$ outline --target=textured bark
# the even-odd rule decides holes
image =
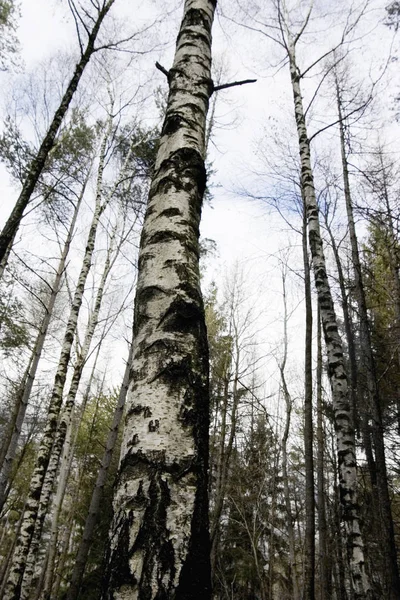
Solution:
[[[16,231],[12,236],[9,242],[5,253],[0,262],[0,282],[3,277],[4,273],[4,272],[8,264],[9,258],[15,238],[16,234]]]
[[[63,450],[57,492],[54,502],[54,510],[52,520],[49,544],[48,543],[46,562],[43,569],[42,580],[43,596],[52,588],[55,577],[55,565],[59,532],[59,520],[63,506],[64,497],[71,471],[74,455],[74,451],[78,439],[79,429],[90,395],[100,353],[101,345],[99,342],[90,374],[82,400],[75,426],[73,421],[67,432],[66,442]],[[42,589],[40,589],[39,599],[41,597]],[[74,429],[74,433],[72,437],[72,429]],[[78,483],[77,487],[79,490],[80,486]],[[57,597],[56,592],[53,597]]]
[[[120,244],[112,257],[116,228],[115,228],[112,235],[94,305],[88,323],[82,348],[76,360],[69,389],[58,427],[40,498],[40,508],[30,551],[28,555],[21,591],[21,600],[28,600],[30,590],[32,586],[32,578],[36,567],[37,570],[37,551],[40,541],[44,524],[50,505],[59,467],[62,451],[68,457],[71,444],[71,428],[76,399],[83,371],[89,352],[91,344],[97,325],[107,280],[113,265],[119,253]],[[63,478],[61,477],[58,482],[59,486]],[[70,435],[66,436],[69,431]]]
[[[211,78],[211,29],[216,2],[209,0],[186,0],[173,64],[168,77],[170,90],[141,239],[138,280],[135,306],[132,384],[129,392],[118,482],[114,500],[115,515],[111,535],[108,581],[105,597],[114,600],[131,599],[146,600],[166,598],[178,600],[210,597],[207,472],[208,464],[208,350],[198,265],[199,255],[198,237],[202,202],[206,181],[204,162],[206,115],[213,88]]]
[[[357,403],[358,387],[357,366],[354,327],[350,314],[350,308],[348,296],[348,291],[346,288],[346,282],[338,247],[329,222],[329,214],[324,213],[325,226],[328,233],[335,260],[336,265],[341,296],[341,303],[343,315],[343,319],[346,338],[348,355],[349,391],[349,397],[354,428],[357,428],[359,424],[358,422]]]
[[[19,600],[21,592],[21,587],[30,546],[33,537],[40,504],[40,498],[56,435],[66,377],[80,310],[82,303],[86,281],[91,267],[92,257],[94,250],[98,224],[106,203],[101,203],[102,191],[102,182],[107,138],[108,140],[109,128],[104,137],[101,147],[97,181],[95,209],[87,239],[85,253],[75,292],[65,333],[49,406],[46,424],[40,445],[36,462],[30,485],[30,489],[24,512],[20,535],[17,541],[9,576],[3,600]]]
[[[350,560],[350,571],[356,599],[366,599],[370,586],[365,568],[363,543],[360,530],[360,511],[357,499],[357,474],[354,427],[352,421],[347,377],[345,369],[342,343],[338,329],[337,321],[327,273],[319,222],[319,217],[311,164],[310,146],[305,119],[300,86],[300,75],[296,62],[294,41],[289,35],[288,44],[288,52],[293,93],[296,125],[298,136],[301,167],[301,182],[307,213],[309,240],[313,264],[314,275],[323,326],[328,362],[328,371],[332,392],[338,460],[340,495]]]
[[[133,347],[133,340],[132,340],[123,380],[108,437],[106,443],[105,451],[94,488],[84,529],[76,557],[66,600],[74,600],[78,597],[93,536],[94,529],[97,522],[100,511],[100,505],[107,476],[114,450],[122,417],[129,384],[132,365]],[[48,585],[44,595],[44,600],[50,600],[51,589]]]
[[[315,514],[314,481],[313,436],[312,402],[313,398],[312,357],[312,327],[313,323],[312,308],[310,266],[309,262],[307,238],[307,223],[306,210],[304,205],[302,241],[304,273],[305,306],[306,310],[305,329],[305,369],[304,422],[305,481],[305,508],[306,516],[304,562],[304,589],[303,596],[304,600],[313,600],[315,587]]]
[[[0,512],[7,497],[7,488],[11,472],[17,449],[19,439],[29,400],[45,341],[48,329],[52,316],[55,303],[60,287],[71,242],[74,232],[76,223],[87,182],[85,182],[80,195],[78,199],[59,263],[57,271],[52,287],[45,314],[38,334],[35,342],[30,362],[25,376],[18,390],[15,404],[14,417],[10,424],[10,433],[8,437],[7,450],[0,476]]]
[[[102,2],[102,6],[98,10],[97,18],[94,22],[92,30],[88,34],[88,41],[79,61],[76,65],[74,73],[70,81],[58,108],[55,113],[52,121],[44,139],[43,140],[36,156],[33,160],[29,168],[28,173],[19,197],[0,235],[0,263],[4,269],[7,252],[15,236],[20,224],[24,211],[31,199],[32,194],[42,172],[49,154],[55,143],[56,136],[76,90],[85,68],[89,62],[91,57],[95,51],[95,42],[104,19],[111,8],[115,0],[107,0]]]
[[[350,189],[348,166],[345,145],[345,134],[339,85],[336,80],[336,86],[342,163],[345,199],[354,271],[354,290],[358,308],[360,324],[360,363],[363,367],[359,373],[359,381],[361,385],[361,392],[366,400],[366,408],[372,419],[372,436],[375,453],[376,487],[379,511],[379,522],[381,535],[379,535],[380,548],[384,564],[383,594],[389,600],[400,600],[400,579],[398,566],[392,514],[388,485],[381,406],[376,370],[375,360],[373,355],[363,278]]]
[[[317,505],[318,511],[318,528],[319,542],[318,547],[320,575],[320,600],[330,600],[332,596],[331,574],[330,561],[328,554],[327,523],[325,503],[325,474],[324,466],[325,464],[323,416],[322,397],[322,374],[323,370],[322,361],[322,336],[320,312],[318,309],[317,338],[317,390],[316,394],[317,398],[317,481],[318,501]]]

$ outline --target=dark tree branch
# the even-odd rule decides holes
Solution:
[[[224,89],[236,86],[245,85],[243,84],[253,83],[257,81],[256,79],[249,79],[245,80],[229,83],[216,86],[213,88],[213,92],[215,92]]]
[[[156,68],[162,72],[168,79],[169,76],[169,71],[164,68],[160,63],[156,62],[155,64]]]

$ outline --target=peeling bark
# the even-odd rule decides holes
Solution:
[[[202,202],[206,181],[204,162],[206,115],[213,88],[211,78],[211,29],[216,3],[211,0],[186,0],[173,66],[168,75],[170,91],[140,245],[138,282],[135,305],[132,384],[129,392],[118,482],[114,500],[114,512],[105,598],[110,600],[193,599],[210,597],[207,472],[208,464],[208,350],[198,264],[199,256],[198,237]]]

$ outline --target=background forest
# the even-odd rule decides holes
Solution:
[[[353,583],[358,537],[350,548],[346,531],[356,512],[363,544],[362,570],[368,578],[371,598],[400,599],[400,362],[399,43],[400,3],[377,0],[294,2],[219,1],[213,33],[213,82],[206,135],[208,178],[201,230],[201,272],[210,356],[210,524],[213,597],[217,600],[348,600],[362,597]],[[0,598],[34,600],[99,599],[112,514],[113,487],[117,476],[124,406],[130,375],[133,315],[139,242],[168,94],[166,71],[171,65],[183,2],[103,0],[0,0],[1,159],[0,317]],[[335,361],[323,330],[317,298],[325,283],[316,266],[311,203],[319,220],[334,308],[324,298],[343,348],[343,359]],[[340,418],[348,420],[355,435],[355,454],[347,464],[356,474],[357,501],[347,510],[336,444]],[[350,404],[345,417],[334,397],[341,367],[347,372]],[[24,566],[19,588],[11,594],[6,585],[21,560]],[[20,548],[28,530],[31,537],[25,556]],[[30,530],[25,521],[27,514],[36,516]],[[304,182],[314,181],[315,198]]]

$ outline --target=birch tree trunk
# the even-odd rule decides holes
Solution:
[[[40,498],[56,435],[64,388],[75,334],[86,282],[91,266],[92,256],[94,251],[97,229],[100,217],[107,203],[101,203],[103,174],[105,159],[106,146],[109,130],[104,135],[101,147],[97,181],[95,210],[88,235],[84,258],[76,288],[65,333],[49,406],[47,419],[30,485],[30,489],[24,511],[20,535],[17,541],[5,593],[3,600],[19,600],[21,592],[21,587],[26,565],[26,561],[33,536],[40,503]]]
[[[70,246],[81,204],[86,187],[88,181],[85,181],[78,199],[55,277],[46,309],[45,315],[35,342],[30,363],[27,372],[17,393],[14,417],[10,425],[10,434],[8,437],[8,442],[6,454],[0,476],[0,512],[2,509],[7,496],[7,488],[14,460],[21,431],[29,400],[45,341],[48,329],[52,316],[55,303],[60,287]]]
[[[305,119],[300,84],[300,73],[296,62],[294,38],[289,34],[287,44],[294,103],[301,167],[301,182],[307,214],[309,238],[315,281],[320,309],[328,361],[328,371],[332,392],[338,459],[340,494],[350,560],[350,571],[356,600],[367,598],[370,586],[365,567],[363,543],[360,530],[360,513],[357,498],[357,474],[354,427],[352,421],[347,377],[344,362],[342,342],[340,336],[327,272],[319,221],[319,217],[311,164],[310,146]]]
[[[101,6],[97,8],[98,12],[92,28],[88,33],[86,48],[82,51],[80,60],[76,65],[75,70],[48,130],[35,157],[29,167],[28,172],[19,197],[0,235],[0,263],[4,271],[6,256],[8,251],[19,227],[25,209],[29,203],[33,192],[45,165],[48,156],[55,143],[56,136],[76,90],[85,68],[89,62],[92,55],[96,50],[95,43],[102,23],[116,0],[102,0]]]
[[[319,554],[320,582],[320,600],[330,600],[332,596],[331,574],[330,561],[328,555],[327,523],[325,503],[325,471],[324,467],[325,463],[323,417],[322,394],[322,374],[323,370],[322,359],[322,336],[320,312],[318,308],[317,323],[317,373],[316,377],[317,417],[317,481],[318,501],[317,505],[318,513],[318,526],[319,542],[318,546]]]
[[[106,443],[105,451],[94,488],[84,529],[76,557],[70,585],[66,598],[66,600],[74,600],[78,597],[93,536],[94,529],[100,512],[100,505],[107,476],[118,434],[120,424],[122,417],[130,379],[130,374],[132,365],[133,347],[133,339],[132,339],[122,384],[118,398],[118,400],[110,430]],[[44,592],[43,600],[50,600],[51,589],[48,585]]]
[[[140,599],[170,598],[175,600],[209,598],[211,593],[209,552],[207,471],[208,467],[208,350],[199,274],[199,226],[206,176],[204,164],[206,115],[213,86],[211,78],[211,28],[216,4],[216,0],[186,0],[174,61],[168,77],[170,91],[140,245],[138,282],[135,305],[132,383],[129,393],[119,475],[114,501],[115,512],[111,535],[108,581],[105,597],[109,599],[135,598]]]
[[[51,456],[42,489],[40,500],[40,507],[30,552],[27,558],[25,572],[22,584],[21,600],[27,600],[32,586],[32,580],[35,568],[37,569],[37,553],[46,516],[47,516],[58,472],[60,459],[62,452],[68,455],[71,444],[71,427],[76,398],[78,391],[83,371],[89,352],[92,340],[97,326],[104,293],[108,277],[118,255],[121,245],[117,248],[112,258],[113,247],[116,231],[115,227],[112,235],[94,305],[87,327],[82,348],[76,360],[69,389],[58,427],[52,450]]]
[[[292,588],[292,596],[293,600],[299,600],[300,596],[296,562],[296,553],[294,519],[291,503],[291,499],[289,487],[288,460],[287,453],[287,445],[290,429],[292,406],[292,399],[287,385],[285,372],[287,360],[288,346],[288,342],[287,327],[288,317],[286,293],[286,275],[282,271],[282,278],[284,317],[284,325],[283,340],[284,348],[282,360],[279,366],[282,390],[285,401],[286,415],[284,428],[284,432],[282,438],[282,470],[284,499],[287,518],[287,525],[289,544],[289,555],[290,573]]]
[[[315,518],[314,479],[313,440],[313,422],[312,413],[313,409],[312,402],[313,398],[312,363],[312,330],[313,326],[310,267],[307,239],[307,222],[306,209],[304,205],[303,215],[302,248],[303,252],[305,307],[306,311],[305,326],[305,351],[304,376],[305,380],[304,401],[304,445],[305,467],[305,509],[306,513],[304,569],[304,600],[314,600],[315,578]]]
[[[400,580],[390,499],[389,495],[381,408],[375,362],[372,349],[366,300],[364,289],[362,271],[355,225],[345,144],[345,135],[339,83],[336,79],[336,89],[344,188],[344,192],[354,271],[354,288],[359,313],[360,325],[360,363],[364,367],[359,373],[359,382],[364,384],[362,391],[366,397],[367,411],[372,417],[372,433],[375,452],[376,484],[379,510],[380,514],[381,534],[379,538],[384,565],[384,571],[383,592],[389,600],[400,600]]]

